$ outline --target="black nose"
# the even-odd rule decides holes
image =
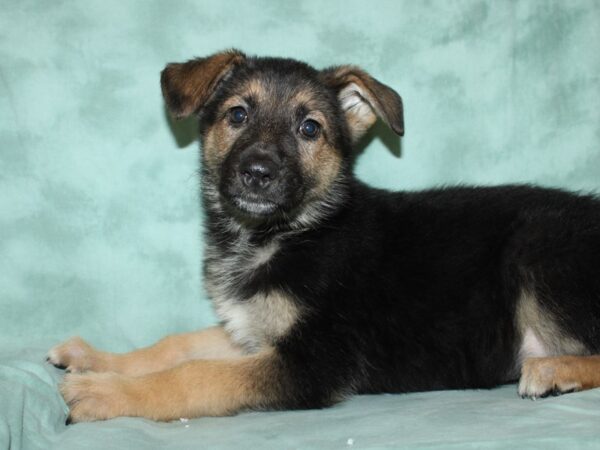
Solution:
[[[276,164],[270,160],[263,159],[259,160],[247,160],[241,165],[239,170],[242,182],[247,187],[264,189],[272,183],[277,178],[278,170]]]

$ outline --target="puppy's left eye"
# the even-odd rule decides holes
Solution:
[[[310,119],[306,119],[301,125],[299,130],[302,135],[308,138],[315,138],[318,134],[320,130],[320,125],[315,121]]]
[[[248,114],[246,110],[243,107],[240,106],[232,108],[229,111],[229,121],[234,124],[240,124],[246,121]]]

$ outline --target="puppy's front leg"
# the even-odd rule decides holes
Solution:
[[[137,377],[108,373],[68,374],[61,387],[61,392],[71,409],[70,416],[72,422],[101,420],[121,416],[136,416],[165,421],[183,417],[216,416],[228,415],[247,408],[271,407],[277,400],[277,387],[280,380],[274,350],[261,353],[232,360],[197,360],[184,363],[174,368]]]
[[[235,358],[243,355],[243,350],[232,341],[226,331],[220,326],[215,326],[201,331],[174,335],[164,338],[152,346],[140,349],[124,354],[118,354],[100,351],[94,348],[79,337],[72,338],[50,350],[48,354],[48,361],[55,365],[64,367],[73,372],[93,371],[100,372],[112,372],[135,376],[167,369],[189,360],[196,359],[212,359]]]

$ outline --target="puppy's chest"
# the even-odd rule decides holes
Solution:
[[[267,286],[259,292],[249,297],[243,294],[245,288],[271,260],[280,247],[275,243],[264,246],[250,247],[246,245],[238,245],[237,251],[230,252],[226,255],[213,248],[209,250],[209,256],[205,262],[206,286],[215,308],[216,313],[235,342],[241,345],[250,353],[275,344],[278,339],[286,334],[299,318],[300,310],[296,303],[289,295],[278,289]]]

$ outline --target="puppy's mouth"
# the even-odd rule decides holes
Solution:
[[[231,197],[230,201],[235,207],[242,212],[251,216],[258,217],[267,217],[273,215],[279,209],[279,205],[272,201],[252,195],[239,195]]]

